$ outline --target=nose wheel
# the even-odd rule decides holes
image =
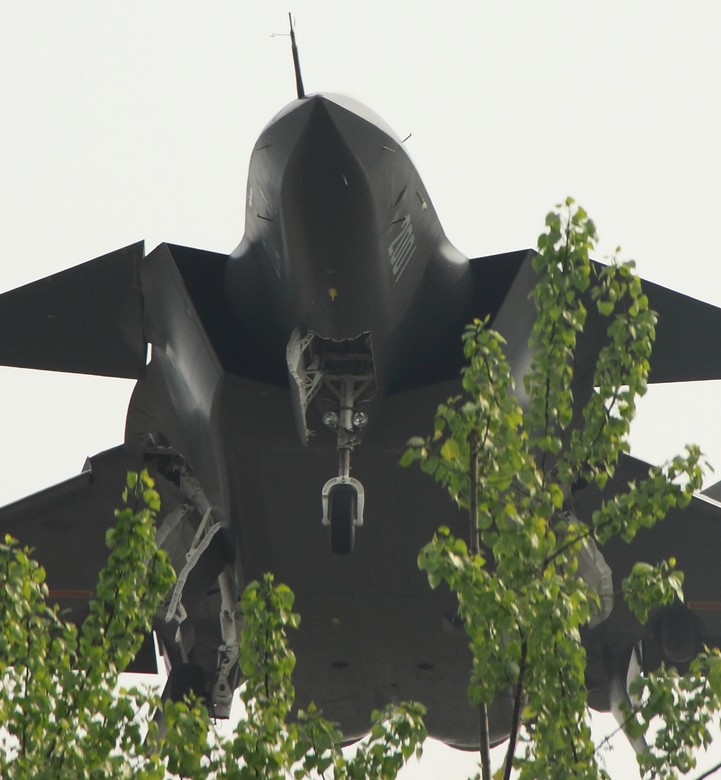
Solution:
[[[347,555],[353,551],[355,539],[355,529],[363,525],[364,491],[360,482],[354,478],[339,476],[328,481],[324,486],[322,491],[323,525],[329,528],[331,549],[334,554]]]

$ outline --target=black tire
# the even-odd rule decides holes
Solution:
[[[349,554],[353,551],[355,532],[355,519],[357,508],[357,494],[354,486],[341,484],[335,486],[329,494],[329,512],[331,549],[334,554],[345,555]]]

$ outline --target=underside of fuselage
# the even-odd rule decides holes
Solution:
[[[448,524],[462,532],[462,518],[440,489],[424,476],[399,470],[398,461],[415,421],[421,426],[437,397],[446,395],[448,387],[435,392],[384,401],[376,427],[354,454],[352,472],[365,488],[367,497],[363,522],[350,555],[333,554],[328,530],[322,526],[321,487],[336,467],[337,459],[334,437],[323,431],[306,448],[292,442],[287,448],[274,445],[261,423],[252,435],[248,412],[237,394],[226,408],[232,429],[246,432],[228,446],[229,467],[236,476],[231,491],[238,515],[244,518],[239,544],[245,575],[254,578],[269,570],[293,588],[302,625],[291,641],[297,657],[295,681],[300,707],[314,699],[331,718],[341,723],[346,737],[360,737],[368,728],[367,712],[384,704],[409,699],[424,701],[430,708],[430,731],[440,738],[457,739],[461,732],[471,745],[477,732],[473,712],[462,704],[470,663],[465,636],[454,624],[455,602],[448,592],[432,592],[416,564],[417,553],[439,524]],[[449,708],[443,706],[442,688],[448,686],[463,696]]]
[[[439,525],[447,525],[463,536],[467,521],[432,480],[414,470],[403,470],[397,465],[410,435],[427,432],[436,405],[458,389],[457,382],[445,383],[386,397],[377,409],[377,421],[353,456],[352,474],[365,486],[367,498],[363,527],[358,530],[352,555],[333,554],[327,529],[322,526],[321,487],[338,466],[334,433],[321,427],[306,447],[299,440],[293,418],[289,390],[228,375],[224,376],[212,428],[224,432],[220,460],[210,467],[227,473],[226,533],[239,578],[245,583],[269,571],[293,589],[302,624],[289,638],[298,661],[294,677],[298,707],[313,701],[332,719],[339,723],[347,740],[366,734],[371,710],[401,700],[421,700],[428,708],[427,724],[430,735],[461,747],[473,747],[478,737],[478,715],[467,702],[466,690],[471,661],[465,633],[457,623],[455,599],[446,589],[432,591],[416,563],[418,553]],[[154,429],[164,426],[169,405],[163,382],[150,379],[156,383],[156,398],[139,391],[133,403],[142,404],[144,422],[155,419]],[[495,739],[501,739],[508,719],[499,714],[493,721]],[[181,442],[187,435],[176,429],[166,439]],[[202,483],[207,466],[201,464],[195,472]],[[311,414],[311,423],[320,422],[319,412]],[[140,419],[137,408],[128,419]]]
[[[309,436],[304,445],[293,409],[292,374],[283,382],[262,381],[257,372],[246,378],[223,344],[216,352],[213,336],[233,321],[233,312],[222,314],[221,298],[203,303],[196,292],[200,345],[183,356],[194,338],[187,332],[167,349],[158,348],[130,408],[129,420],[143,420],[135,430],[128,426],[128,444],[147,429],[159,430],[188,460],[224,519],[228,550],[240,585],[269,571],[295,591],[302,625],[290,640],[297,656],[296,683],[299,707],[315,700],[351,740],[367,732],[369,711],[398,700],[421,700],[429,709],[427,723],[431,735],[456,746],[470,748],[477,744],[478,716],[467,700],[466,689],[471,662],[467,637],[457,621],[455,599],[445,590],[432,591],[415,564],[418,552],[442,523],[464,537],[466,520],[433,480],[413,470],[403,470],[397,465],[409,437],[429,433],[436,405],[459,391],[458,379],[417,385],[391,393],[379,390],[367,405],[373,419],[353,449],[350,474],[364,486],[365,495],[363,525],[357,529],[352,555],[334,555],[322,517],[321,490],[338,468],[338,438],[323,420],[328,407],[317,398],[310,399],[304,419]],[[486,260],[473,268],[477,283],[472,302],[476,316],[490,315],[507,338],[509,358],[518,372],[528,360],[527,339],[533,311],[524,308],[533,277],[525,253]],[[600,709],[612,709],[614,681],[623,675],[636,646],[644,646],[647,659],[664,657],[661,645],[626,612],[617,610],[611,618],[585,635],[589,661],[588,677],[592,703]],[[493,740],[503,739],[509,722],[510,701],[502,696],[490,711]],[[619,581],[632,562],[625,551],[614,551],[614,581]],[[694,640],[716,643],[716,626],[705,621]],[[705,535],[716,533],[706,527],[705,509],[692,512],[689,521]],[[179,261],[178,291],[192,300],[183,260]],[[697,603],[712,586],[703,578],[691,578]],[[578,506],[588,518],[601,499],[579,496]],[[176,367],[192,363],[203,377],[192,383]],[[593,355],[597,348],[591,332],[579,347],[579,355]],[[165,271],[153,271],[168,296]],[[648,288],[663,306],[665,292]],[[192,409],[195,416],[175,414],[177,408]],[[162,251],[151,263],[168,264]],[[421,363],[425,356],[420,348],[411,355]],[[456,375],[461,361],[455,353],[453,371]],[[235,338],[235,348],[243,350],[243,339]],[[211,393],[202,403],[194,394]],[[201,424],[198,409],[208,410]],[[205,631],[202,618],[195,633]],[[279,349],[276,360],[288,359]],[[488,285],[477,284],[482,273]],[[673,531],[664,544],[672,545]]]

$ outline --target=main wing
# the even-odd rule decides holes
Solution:
[[[721,647],[721,569],[718,565],[718,551],[721,547],[721,503],[698,493],[687,507],[671,509],[665,518],[650,529],[642,529],[630,544],[615,538],[602,547],[602,553],[613,574],[614,606],[610,616],[591,630],[586,638],[589,670],[591,702],[596,709],[610,709],[608,681],[615,674],[624,679],[633,647],[641,649],[641,668],[652,671],[662,660],[682,667],[705,645]],[[684,604],[652,613],[647,624],[642,626],[629,611],[621,596],[621,583],[638,560],[654,564],[675,557],[678,569],[684,573]],[[578,517],[587,521],[604,500],[627,491],[648,476],[650,465],[634,458],[624,455],[615,474],[602,493],[593,487],[587,487],[574,494],[573,511]]]
[[[159,453],[157,462],[146,460],[122,444],[88,459],[79,475],[0,509],[0,529],[31,549],[31,555],[45,567],[50,602],[59,605],[65,618],[80,626],[89,613],[90,602],[94,597],[100,571],[106,564],[109,553],[105,535],[115,524],[115,509],[122,506],[121,494],[128,471],[149,470],[162,500],[157,522],[164,546],[179,573],[186,562],[185,554],[198,529],[198,519],[186,504],[191,503],[165,471],[163,464],[166,457]],[[209,590],[227,559],[225,541],[219,533],[194,567],[185,575],[182,602],[187,609],[194,632],[191,642],[194,661],[201,665],[210,680],[216,669],[217,649],[222,640],[219,629],[217,595]],[[174,661],[178,662],[175,638],[178,622],[165,620],[167,605],[157,613],[155,625]],[[155,657],[152,642],[146,642],[129,671],[156,672]]]
[[[128,469],[138,470],[138,463],[121,445],[87,460],[82,472],[74,477],[0,509],[0,529],[31,549],[31,555],[45,567],[50,602],[60,605],[64,618],[79,624],[88,616],[90,602],[94,597],[100,571],[107,561],[106,533],[115,523],[114,510],[121,505],[121,493]],[[132,667],[133,671],[155,672],[155,658],[152,643],[147,641]]]
[[[721,379],[721,309],[651,282],[643,280],[643,290],[649,300],[650,307],[659,317],[651,362],[649,382],[673,382]],[[528,298],[538,278],[531,266],[534,250],[521,251],[472,259],[471,264],[475,294],[473,316],[490,316],[494,328],[502,333],[508,344],[510,362],[527,367],[529,359],[528,340],[535,317],[534,303]],[[596,357],[605,340],[606,322],[595,313],[595,307],[587,300],[588,319],[576,352],[576,374],[592,375]],[[598,270],[602,264],[593,263]]]

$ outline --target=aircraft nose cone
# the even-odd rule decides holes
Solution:
[[[344,118],[345,110],[324,96],[317,95],[308,99],[307,119],[284,172],[281,190],[281,210],[284,242],[287,254],[288,274],[295,291],[294,299],[300,324],[330,338],[356,337],[368,317],[363,302],[369,300],[362,294],[378,272],[379,242],[375,204],[367,173],[355,148],[354,126],[362,120],[352,117]]]
[[[311,126],[325,122],[334,125],[341,137],[345,138],[351,145],[359,144],[364,147],[363,141],[367,142],[371,137],[380,140],[381,144],[401,145],[401,141],[391,127],[376,113],[353,98],[329,92],[321,92],[292,101],[274,116],[261,135],[260,143],[280,144],[289,150]]]
[[[340,106],[330,98],[322,94],[317,94],[304,99],[305,105],[298,108],[302,110],[302,129],[297,140],[304,150],[308,148],[309,143],[317,142],[326,146],[329,154],[333,154],[336,148],[352,149],[357,139],[358,131],[354,128],[364,122],[361,118],[352,112]]]
[[[337,144],[340,140],[337,136],[337,129],[332,117],[332,104],[330,100],[323,95],[318,94],[310,97],[306,99],[305,115],[306,114],[301,141],[308,136],[320,136],[324,138],[327,143]]]

